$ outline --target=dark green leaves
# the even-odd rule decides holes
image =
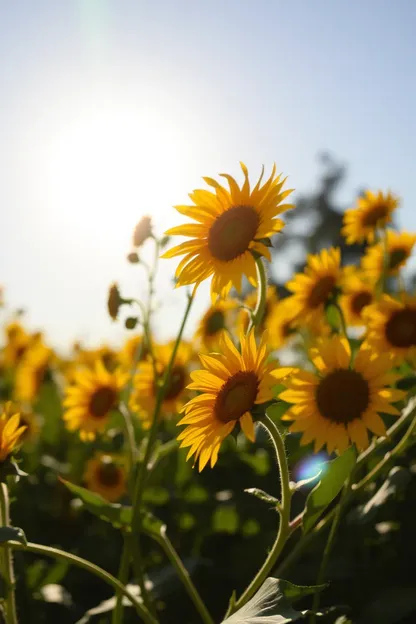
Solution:
[[[286,581],[269,577],[251,600],[247,602],[244,606],[231,616],[222,622],[222,624],[286,624],[291,622],[295,622],[302,618],[307,613],[294,610],[291,603],[325,589],[326,585],[312,586],[298,586]]]
[[[310,493],[307,499],[303,519],[303,531],[306,532],[312,529],[323,512],[340,492],[346,480],[350,474],[356,462],[356,454],[354,448],[350,446],[345,453],[329,463],[327,468],[320,481]]]

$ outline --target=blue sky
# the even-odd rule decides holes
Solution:
[[[96,344],[102,341],[117,342],[126,334],[120,326],[109,323],[104,305],[109,282],[118,279],[125,289],[140,295],[144,290],[142,273],[125,263],[132,227],[142,214],[151,213],[159,231],[180,221],[171,206],[185,201],[188,192],[201,185],[201,175],[214,176],[223,170],[238,175],[238,160],[245,161],[254,174],[276,162],[298,192],[312,189],[319,171],[315,154],[324,148],[349,166],[349,177],[339,197],[346,204],[362,186],[390,188],[404,198],[398,224],[416,230],[416,192],[413,180],[414,163],[416,92],[414,77],[416,4],[407,0],[300,1],[260,0],[128,0],[0,1],[0,276],[10,306],[27,308],[27,323],[33,328],[43,327],[54,344],[63,347],[77,337]],[[164,302],[157,321],[161,338],[174,334],[173,310],[180,310],[185,293],[170,290],[170,275],[175,264],[165,262],[157,283]],[[192,322],[208,303],[207,288],[202,289]]]

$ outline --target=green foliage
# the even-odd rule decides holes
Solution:
[[[0,543],[4,543],[10,541],[16,541],[22,544],[26,544],[27,540],[24,531],[20,528],[9,526],[2,526],[0,529]]]

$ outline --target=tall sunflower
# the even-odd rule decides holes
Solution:
[[[211,350],[216,350],[223,334],[231,329],[232,322],[232,313],[237,307],[237,302],[231,299],[229,300],[220,300],[213,304],[209,308],[205,313],[200,321],[195,334],[195,338],[200,341],[204,348]]]
[[[15,412],[12,408],[12,404],[9,402],[0,408],[0,462],[3,462],[15,449],[22,442],[22,435],[24,434],[26,427],[21,425],[20,420],[20,414]]]
[[[357,207],[347,210],[344,215],[344,225],[342,229],[342,233],[346,240],[347,244],[362,243],[365,241],[372,243],[375,239],[375,234],[377,229],[385,227],[392,219],[392,214],[399,205],[399,199],[390,192],[384,193],[379,190],[377,194],[367,190],[362,197],[358,198]]]
[[[159,388],[159,382],[163,377],[169,363],[174,345],[173,341],[165,345],[159,345],[154,348],[155,362],[153,363],[149,357],[146,361],[140,362],[136,373],[133,379],[133,389],[130,400],[130,407],[133,411],[138,413],[144,427],[148,428],[151,424],[151,420],[155,407],[157,395]],[[186,387],[190,380],[189,373],[193,355],[192,345],[182,341],[177,352],[174,365],[171,371],[169,382],[162,405],[162,414],[167,415],[178,413],[186,401]]]
[[[416,356],[416,296],[411,296],[403,293],[400,300],[395,299],[388,295],[383,295],[380,300],[367,307],[365,311],[365,317],[367,324],[366,342],[376,351],[381,353],[388,352],[395,356],[398,360]]]
[[[288,282],[286,286],[294,294],[291,298],[292,308],[294,315],[299,315],[301,322],[307,325],[315,325],[320,322],[324,313],[325,307],[329,301],[336,293],[342,278],[342,270],[340,266],[340,248],[331,248],[329,249],[323,249],[319,254],[313,255],[309,255],[304,273],[296,274],[293,279]]]
[[[238,422],[249,440],[254,441],[255,435],[251,412],[256,405],[265,403],[273,398],[272,386],[276,384],[276,362],[267,363],[268,354],[264,334],[261,344],[257,348],[253,330],[249,335],[241,337],[241,354],[236,348],[228,336],[224,335],[221,354],[199,355],[204,369],[191,372],[192,383],[187,387],[202,393],[189,401],[183,408],[185,415],[177,424],[187,426],[178,436],[182,447],[190,447],[187,457],[195,456],[195,461],[199,461],[199,472],[209,461],[212,468],[217,461],[221,442],[233,431]]]
[[[344,314],[346,324],[350,326],[365,326],[365,321],[363,315],[364,309],[374,301],[375,294],[374,289],[374,284],[363,278],[361,273],[357,271],[351,274],[344,280],[342,289],[344,294],[340,297],[340,305]]]
[[[266,303],[263,317],[259,329],[260,331],[269,330],[269,322],[272,315],[278,302],[278,294],[275,286],[268,286],[266,293]],[[248,311],[243,308],[240,312],[237,322],[237,330],[244,333],[247,331],[250,319]],[[255,309],[257,301],[257,291],[254,290],[246,296],[244,303],[245,307],[253,311]]]
[[[99,452],[87,462],[84,476],[84,480],[88,489],[99,494],[110,502],[117,502],[126,491],[126,472],[121,458],[108,454]]]
[[[103,432],[108,423],[111,411],[117,407],[120,393],[128,378],[128,374],[117,370],[108,372],[101,360],[97,360],[94,368],[85,368],[76,372],[74,376],[74,383],[66,388],[65,397],[63,404],[66,410],[63,416],[67,427],[71,431],[78,430],[81,440],[94,440],[98,432]]]
[[[387,354],[377,354],[365,346],[360,348],[352,363],[350,345],[346,339],[334,336],[322,341],[319,346],[310,351],[310,357],[316,368],[316,373],[296,369],[283,382],[287,388],[278,397],[294,405],[285,414],[285,419],[294,421],[290,427],[291,432],[302,432],[301,444],[307,444],[315,440],[315,453],[326,445],[329,454],[335,450],[341,453],[353,442],[360,451],[369,445],[368,430],[379,436],[384,435],[386,431],[384,423],[379,413],[399,415],[399,410],[391,404],[404,398],[406,392],[388,387],[397,380],[398,376],[391,372],[392,358]]]
[[[385,270],[387,275],[397,275],[410,257],[414,246],[416,242],[416,235],[405,232],[397,232],[389,229],[386,233],[386,240],[368,248],[362,260],[362,265],[363,271],[370,280],[377,281]],[[387,252],[387,262],[384,257]]]
[[[195,205],[174,207],[182,214],[192,218],[198,223],[181,225],[168,230],[165,234],[192,237],[189,241],[183,243],[166,252],[162,257],[168,258],[185,255],[177,268],[178,285],[198,284],[212,275],[211,291],[213,302],[219,297],[225,298],[233,285],[240,293],[242,276],[246,275],[253,287],[257,284],[257,277],[254,254],[258,254],[270,260],[270,252],[263,240],[282,230],[284,223],[276,216],[294,206],[282,203],[292,190],[283,191],[284,179],[276,175],[275,165],[269,178],[262,186],[263,171],[254,189],[250,189],[247,167],[241,163],[244,179],[244,185],[240,188],[234,178],[227,174],[221,174],[228,182],[229,190],[210,177],[203,178],[215,191],[196,190],[189,196]]]

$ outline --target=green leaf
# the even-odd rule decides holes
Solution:
[[[313,476],[309,478],[305,479],[295,482],[291,482],[291,490],[293,491],[297,491],[301,489],[301,488],[309,485],[316,481],[318,477],[322,474],[322,469],[321,469]]]
[[[267,408],[266,412],[269,417],[272,418],[275,423],[279,428],[280,431],[285,434],[287,433],[287,429],[280,423],[282,417],[291,406],[290,404],[284,401],[279,400],[277,403],[275,403]]]
[[[222,622],[222,624],[285,624],[298,621],[310,612],[294,610],[291,603],[310,595],[325,589],[326,585],[312,586],[298,586],[286,581],[269,577],[250,601],[247,602],[242,608]]]
[[[343,454],[329,463],[320,481],[310,493],[307,499],[302,523],[304,532],[311,530],[323,512],[341,491],[344,484],[351,472],[356,462],[356,453],[354,447],[349,447]]]
[[[245,492],[250,494],[263,501],[275,507],[279,506],[279,500],[272,496],[266,492],[258,488],[249,488],[244,490]]]
[[[100,518],[109,522],[114,526],[127,528],[130,527],[132,516],[132,507],[123,505],[110,503],[101,496],[87,489],[60,478],[60,480],[72,493],[80,498],[85,508],[92,513]]]
[[[8,476],[15,477],[16,482],[21,478],[19,477],[24,477],[28,476],[26,472],[22,471],[19,467],[16,461],[10,456],[6,460],[0,463],[0,482],[4,482]]]
[[[21,528],[9,526],[0,527],[0,543],[4,543],[10,541],[16,541],[20,543],[25,545],[27,544],[27,540],[24,532]]]

